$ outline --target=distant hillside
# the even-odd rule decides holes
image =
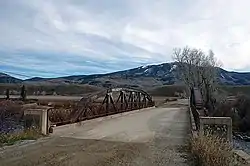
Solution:
[[[16,78],[6,74],[2,73],[0,73],[0,83],[21,83],[23,80]]]
[[[42,78],[36,77],[26,80],[22,80],[3,74],[0,77],[0,83],[17,83],[21,82],[34,84],[35,83],[46,84],[50,83],[63,84],[70,84],[74,83],[79,84],[85,84],[92,85],[100,87],[115,87],[119,86],[142,87],[154,87],[158,86],[167,85],[179,84],[180,80],[177,76],[178,63],[162,63],[164,64],[143,66],[135,68],[128,70],[120,71],[112,73],[105,74],[91,75],[84,75],[70,76],[55,78]],[[227,85],[250,85],[250,72],[246,73],[230,72],[220,68],[219,70],[218,79],[220,84]]]
[[[219,77],[218,75],[221,84],[230,85],[250,85],[250,72],[238,73],[240,72],[229,72],[225,70],[221,69],[219,71]]]

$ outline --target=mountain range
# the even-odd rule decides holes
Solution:
[[[63,77],[51,78],[45,78],[35,77],[30,79],[22,80],[11,76],[4,73],[0,73],[0,83],[12,83],[43,84],[85,84],[92,85],[100,87],[106,87],[104,88],[111,87],[121,86],[140,87],[153,87],[157,86],[177,84],[181,83],[180,79],[176,76],[178,65],[177,63],[162,63],[164,64],[143,66],[127,70],[121,71],[105,74],[83,75],[76,75]],[[225,85],[250,85],[250,72],[241,73],[239,72],[233,72],[227,71],[219,67],[218,77],[219,83]]]

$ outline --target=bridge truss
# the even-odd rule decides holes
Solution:
[[[153,101],[151,96],[147,93],[145,91],[131,88],[112,88],[114,89],[109,89],[105,91],[99,92],[82,98],[76,105],[64,110],[59,109],[51,108],[48,113],[49,119],[52,125],[60,125],[78,122],[99,117],[106,116],[129,111],[139,109],[150,107],[155,105],[154,101]]]

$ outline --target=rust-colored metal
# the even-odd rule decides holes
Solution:
[[[71,108],[62,110],[63,109],[50,109],[49,114],[49,119],[52,125],[60,125],[78,122],[81,121],[109,115],[125,112],[138,109],[154,106],[154,103],[151,96],[147,93],[145,91],[131,88],[114,88],[99,92],[83,98],[77,103],[77,105]]]

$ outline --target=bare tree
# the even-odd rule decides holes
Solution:
[[[21,88],[21,95],[20,93],[21,97],[21,98],[23,101],[26,100],[26,90],[24,84]]]
[[[10,99],[10,93],[9,89],[6,89],[6,98],[7,100]]]
[[[217,77],[217,70],[220,65],[220,64],[214,56],[214,53],[210,50],[208,54],[205,54],[202,50],[194,48],[185,47],[183,48],[178,48],[174,49],[173,58],[178,64],[179,73],[178,71],[179,76],[185,84],[190,90],[194,87],[197,87],[201,92],[204,102],[205,106],[211,111],[214,111],[215,97]]]

